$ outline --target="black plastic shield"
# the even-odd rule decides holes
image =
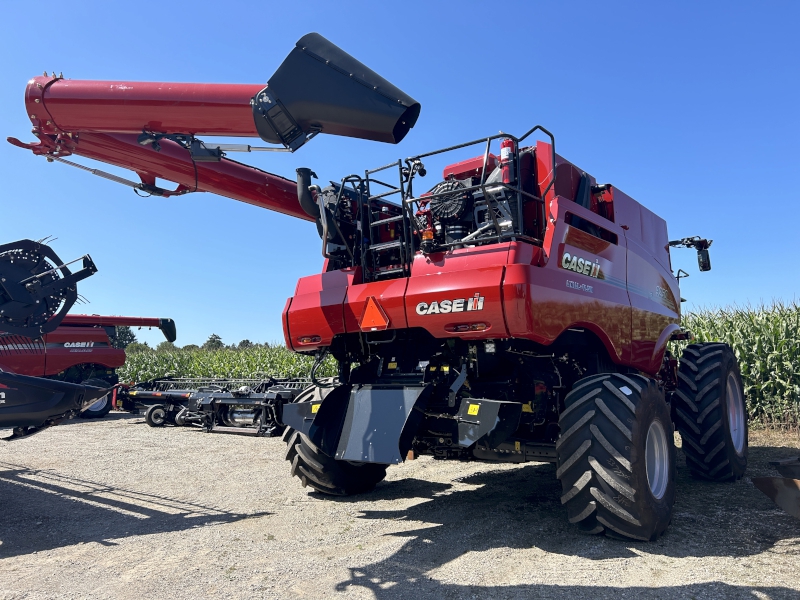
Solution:
[[[50,419],[60,417],[72,411],[81,411],[109,392],[110,388],[104,388],[68,383],[40,378],[0,372],[0,427],[38,427],[43,425]]]
[[[484,437],[489,447],[495,447],[504,441],[517,429],[520,420],[522,404],[518,403],[483,399],[465,398],[461,404],[458,415],[458,446],[469,447]]]
[[[159,328],[162,332],[168,342],[174,342],[177,337],[176,326],[174,320],[169,318],[159,318]]]
[[[310,33],[299,40],[295,47],[270,79],[266,88],[253,98],[253,111],[256,127],[261,138],[270,143],[281,143],[294,150],[305,142],[308,135],[315,132],[393,143],[399,143],[415,124],[420,112],[420,104],[382,77],[317,33]]]
[[[430,393],[430,386],[383,387],[365,386],[340,386],[330,392],[322,402],[314,401],[283,405],[283,424],[303,433],[324,453],[339,460],[393,464],[401,462],[410,448],[417,427],[424,414],[414,407],[423,408]]]
[[[366,385],[353,388],[335,458],[341,460],[388,464],[401,463],[410,446],[410,442],[418,422],[416,416],[422,417],[422,412],[412,410],[420,402],[424,403],[429,387],[412,386],[402,387],[380,387]]]

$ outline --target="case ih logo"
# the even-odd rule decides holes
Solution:
[[[472,298],[436,301],[429,304],[425,302],[420,302],[416,307],[417,314],[422,315],[440,314],[455,313],[469,311],[479,311],[483,309],[484,301],[486,299],[477,292]]]
[[[561,267],[565,269],[569,270],[592,277],[597,278],[599,277],[601,273],[599,262],[592,262],[588,259],[580,258],[565,252],[562,257],[561,262]]]
[[[63,344],[65,348],[90,348],[94,346],[94,342],[67,342]]]

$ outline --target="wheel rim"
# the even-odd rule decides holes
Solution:
[[[728,419],[731,438],[736,454],[741,455],[744,447],[745,429],[744,406],[743,397],[739,383],[734,372],[730,372],[727,379],[726,394]]]
[[[154,423],[158,424],[162,424],[164,422],[166,413],[163,409],[158,409],[153,411],[151,415],[151,419]]]
[[[86,411],[98,412],[104,409],[108,402],[108,395],[105,395],[87,408]]]
[[[656,499],[661,499],[666,491],[669,478],[669,456],[667,438],[664,428],[659,421],[652,421],[647,434],[645,454],[648,483],[652,494]]]

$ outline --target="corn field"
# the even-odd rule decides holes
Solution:
[[[172,350],[164,351],[146,350],[128,354],[125,365],[118,370],[120,381],[127,382],[140,382],[167,376],[184,377],[255,378],[262,376],[287,377],[308,377],[314,358],[293,353],[283,347],[277,346],[267,347],[257,346],[241,350],[236,349],[204,350]],[[329,358],[318,371],[319,376],[335,375],[335,366]]]
[[[732,346],[739,360],[751,421],[763,423],[783,423],[797,425],[800,421],[800,302],[791,302],[758,307],[733,307],[706,309],[684,315],[683,324],[696,335],[697,341],[723,341]],[[119,369],[120,381],[143,381],[164,376],[244,378],[266,375],[291,377],[308,375],[313,362],[311,357],[295,354],[279,346],[265,347],[257,346],[245,349],[143,351],[129,354],[126,364]],[[318,373],[321,377],[335,374],[335,365],[329,358]],[[672,349],[679,355],[684,343]]]
[[[697,341],[720,341],[731,345],[739,361],[751,421],[766,423],[780,423],[796,425],[800,422],[800,303],[796,301],[789,303],[776,302],[770,306],[717,308],[701,310],[684,316],[683,325],[695,334]]]

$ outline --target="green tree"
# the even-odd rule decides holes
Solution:
[[[221,349],[226,346],[219,335],[212,333],[202,347],[205,350],[217,350]]]
[[[251,348],[255,346],[252,342],[246,339],[245,339],[241,341],[240,341],[237,347],[240,350]]]
[[[200,350],[200,346],[199,346],[195,344],[189,344],[182,347],[182,350],[187,351],[195,351]]]
[[[147,342],[141,343],[134,341],[127,345],[125,349],[128,354],[152,351]]]
[[[130,344],[137,343],[137,340],[135,334],[129,326],[116,326],[116,335],[112,341],[112,347],[120,349],[126,349]]]
[[[157,345],[156,350],[158,352],[172,351],[177,349],[174,343],[165,340]]]

